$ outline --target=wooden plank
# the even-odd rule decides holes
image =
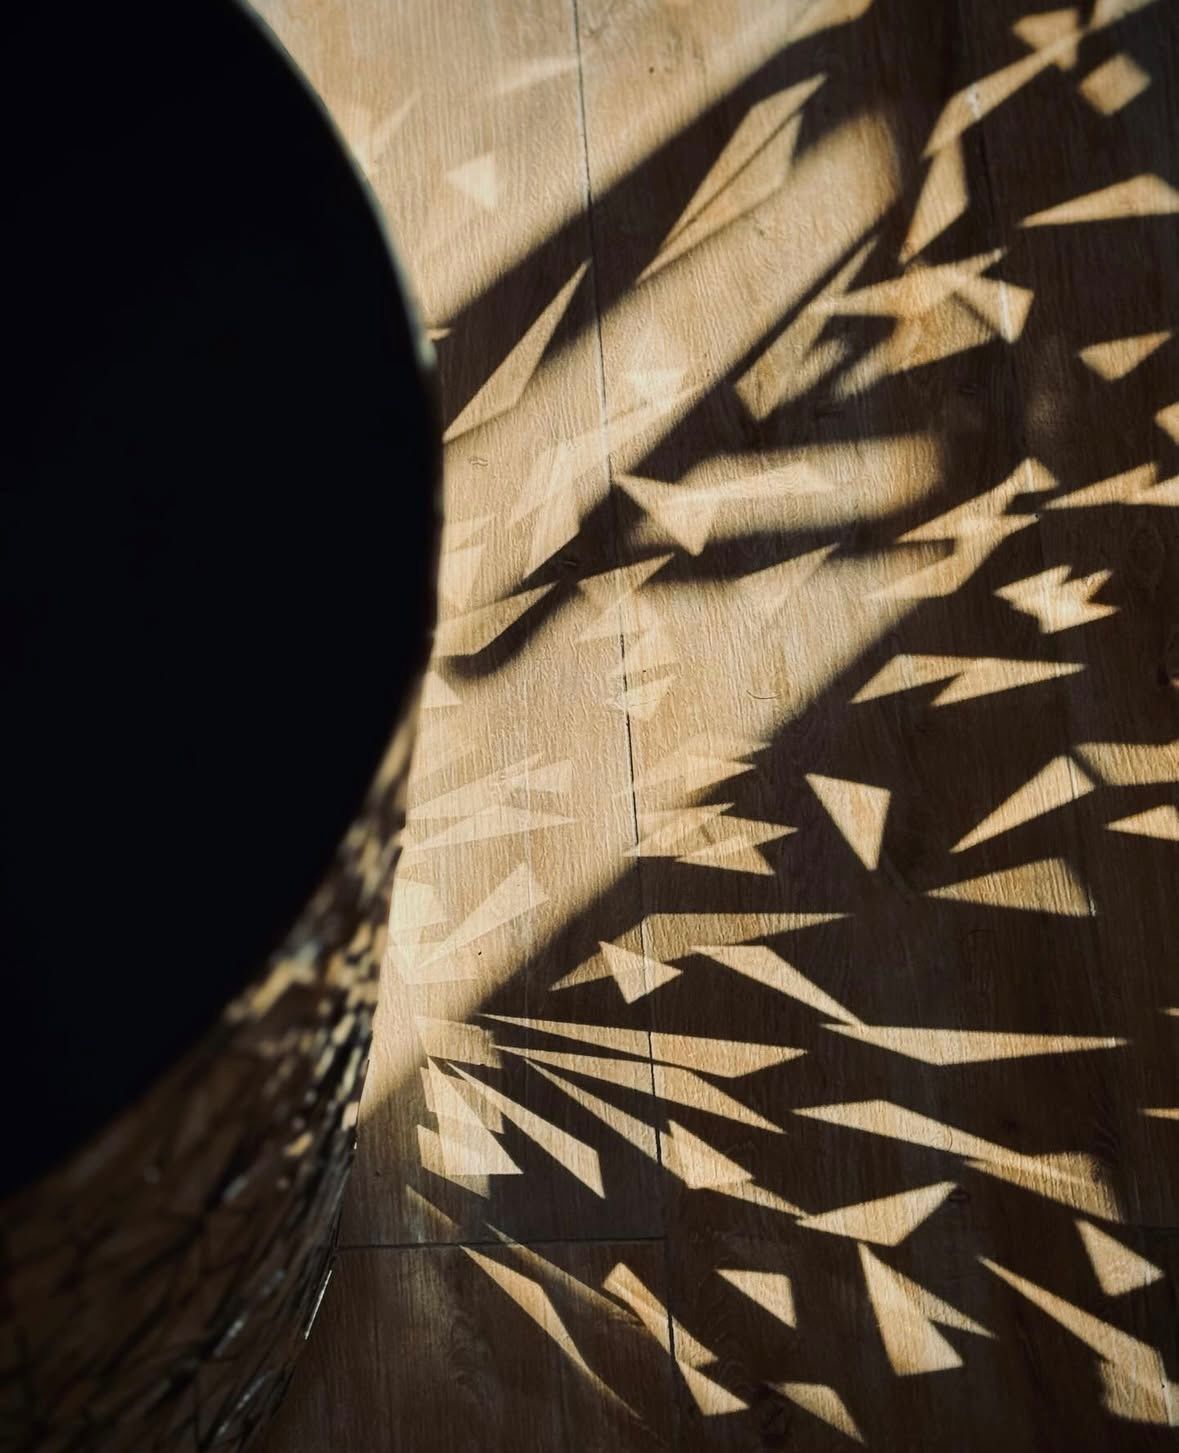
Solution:
[[[1172,1127],[1140,1110],[1176,1099],[1176,1032],[1164,1010],[1175,996],[1174,944],[1179,938],[1174,837],[1163,838],[1179,787],[1179,697],[1167,669],[1167,641],[1179,614],[1179,514],[1161,502],[1179,467],[1179,446],[1155,420],[1177,393],[1179,346],[1169,331],[1179,314],[1179,194],[1172,184],[1179,158],[1174,119],[1179,100],[1175,9],[1156,3],[1096,31],[1083,45],[1076,70],[1051,77],[1055,120],[1049,144],[1037,153],[1034,175],[1012,164],[991,168],[997,209],[1009,236],[1017,237],[1021,281],[1037,297],[1014,360],[1028,449],[1050,469],[1054,491],[1039,516],[1045,571],[1028,579],[1011,569],[997,591],[1012,612],[1010,635],[1026,650],[1048,641],[1085,667],[1064,689],[1070,752],[1093,786],[1077,809],[1080,850],[1077,863],[1094,903],[1090,971],[1107,1025],[1132,1043],[1104,1097],[1111,1157],[1124,1184],[1128,1217],[1146,1226],[1173,1225],[1179,1217],[1179,1164]],[[999,109],[984,134],[989,154],[1000,158],[1016,156],[1031,101]],[[1067,220],[1082,213],[1075,199],[1128,183],[1139,215],[1122,215],[1107,203],[1089,207],[1093,220]],[[1170,178],[1170,196],[1150,201],[1151,178]],[[1153,809],[1158,823],[1137,821]]]
[[[656,1165],[621,1176],[610,1147],[591,1145],[567,1123],[579,1112],[522,1061],[492,1051],[479,1011],[533,1016],[549,986],[599,953],[581,906],[612,885],[635,842],[620,662],[612,520],[599,509],[606,486],[574,29],[567,3],[430,6],[318,6],[275,0],[263,10],[318,88],[364,163],[437,340],[447,433],[441,619],[416,756],[378,1030],[361,1118],[360,1151],[343,1233],[346,1244],[400,1243],[434,1236],[409,1188],[445,1206],[459,1237],[510,1223],[516,1236],[552,1236],[575,1222],[586,1235],[648,1235],[661,1224]],[[481,314],[477,300],[495,291],[494,318]],[[510,262],[523,251],[531,261],[513,275]]]
[[[639,1318],[649,1355],[671,1350],[679,1421],[680,1448],[883,1446],[1160,1448],[1175,1417],[1175,1135],[1174,844],[1165,839],[1178,771],[1175,505],[1145,492],[1179,473],[1175,418],[1175,6],[1114,3],[1028,16],[1020,6],[852,0],[464,5],[457,29],[426,8],[282,4],[274,13],[371,167],[441,339],[451,509],[444,650],[423,742],[347,1239],[366,1244],[667,1235],[667,1279],[654,1252],[583,1278]],[[365,1267],[408,1288],[379,1302],[355,1280],[283,1426],[297,1440],[350,1395],[358,1417],[432,1400],[448,1369],[430,1352],[412,1389],[347,1378],[348,1348],[392,1347],[426,1302],[480,1325],[487,1270],[456,1250],[376,1253]],[[527,1314],[498,1337],[479,1375],[531,1409],[524,1379],[556,1344]],[[583,1297],[563,1325],[628,1363],[616,1322]],[[461,1411],[422,1428],[398,1423],[439,1448],[468,1436]],[[571,1441],[554,1401],[535,1416],[536,1447]],[[394,129],[397,97],[418,90]]]
[[[340,1258],[298,1376],[277,1419],[258,1445],[275,1453],[321,1453],[325,1448],[347,1447],[351,1453],[376,1453],[387,1448],[468,1450],[509,1449],[544,1453],[567,1447],[619,1449],[621,1453],[651,1453],[674,1446],[673,1405],[669,1368],[660,1348],[627,1306],[602,1290],[617,1268],[663,1297],[663,1251],[654,1243],[504,1245],[494,1242],[472,1247],[442,1246],[345,1252]]]
[[[1015,574],[1000,589],[1018,614],[1024,640],[1055,639],[1086,667],[1065,693],[1070,750],[1092,786],[1078,805],[1079,867],[1095,906],[1087,969],[1108,1028],[1129,1040],[1112,1077],[1093,1097],[1093,1118],[1131,1230],[1119,1240],[1158,1246],[1166,1267],[1172,1243],[1153,1229],[1176,1226],[1179,1185],[1175,1122],[1155,1113],[1179,1101],[1175,1021],[1167,1012],[1175,995],[1174,944],[1179,938],[1174,815],[1179,779],[1179,699],[1167,655],[1179,598],[1179,520],[1165,483],[1179,472],[1179,444],[1164,427],[1179,371],[1174,325],[1179,312],[1179,194],[1174,189],[1179,78],[1174,7],[1099,6],[1075,69],[1053,77],[1054,125],[1032,175],[1012,165],[991,169],[997,208],[1013,229],[1020,221],[1022,280],[1038,297],[1015,360],[1030,449],[1048,463],[1057,486],[1040,519],[1046,569],[1035,593]],[[1135,1325],[1174,1369],[1174,1272],[1169,1286],[1160,1278],[1133,1309]],[[1012,105],[997,112],[985,138],[991,156],[1017,155],[1031,108]]]
[[[1041,173],[1021,148],[1058,102],[1070,46],[1094,66],[1114,47],[1104,20],[1034,45],[991,7],[931,7],[915,28],[882,5],[849,20],[844,7],[810,7],[832,27],[794,38],[805,7],[777,7],[781,51],[686,119],[675,89],[643,78],[691,71],[756,19],[751,10],[623,8],[583,2],[587,129],[605,312],[602,319],[607,407],[653,336],[688,400],[663,439],[611,450],[612,479],[632,503],[622,550],[675,552],[655,583],[674,646],[661,710],[632,727],[648,954],[687,969],[651,999],[656,1031],[788,1045],[808,1054],[725,1086],[746,1113],[700,1113],[661,1093],[661,1153],[671,1181],[672,1311],[712,1350],[730,1401],[685,1383],[692,1446],[746,1446],[775,1371],[707,1262],[737,1235],[761,1245],[761,1270],[800,1263],[799,1318],[844,1306],[843,1339],[807,1320],[777,1375],[794,1388],[779,1413],[814,1429],[850,1413],[869,1442],[971,1426],[971,1447],[1011,1434],[1024,1446],[1101,1446],[1114,1434],[1095,1412],[1093,1342],[1115,1325],[1139,1339],[1104,1364],[1106,1409],[1124,1420],[1164,1424],[1174,1413],[1161,1384],[1159,1303],[1096,1304],[1074,1220],[1175,1224],[1170,1125],[1140,1110],[1175,1098],[1161,970],[1174,910],[1161,843],[1107,851],[1072,749],[1081,722],[1105,721],[1114,743],[1173,743],[1177,703],[1160,676],[1171,549],[1156,542],[1170,523],[1134,535],[1154,580],[1102,653],[1021,621],[1000,590],[1056,565],[1064,534],[1038,507],[1052,471],[1120,455],[1081,390],[1061,427],[1055,334],[1110,322],[1100,305],[1076,315],[1116,257],[1082,252],[1084,266],[1038,265],[1003,184],[1083,191],[1092,140]],[[1104,167],[1173,176],[1173,85],[1156,65],[1156,112],[1122,128]],[[1152,224],[1125,277],[1156,279],[1144,301],[1157,333],[1174,314],[1174,219]],[[703,758],[749,760],[757,770],[700,788],[653,770],[684,740]],[[614,185],[631,130],[666,105],[671,139],[630,184]],[[1056,1299],[1035,1344],[1054,1367],[1051,1415],[1019,1331],[1037,1286]],[[847,915],[827,924],[790,926],[780,913]],[[843,1238],[841,1252],[811,1253],[817,1230]],[[854,1365],[839,1353],[875,1328],[874,1341]],[[627,658],[642,672],[646,637],[637,631]],[[1134,698],[1119,683],[1133,660],[1142,686]],[[905,1308],[944,1302],[942,1324]],[[931,1374],[963,1362],[952,1390]],[[956,1315],[964,1337],[935,1330]],[[1006,128],[991,141],[990,105]]]

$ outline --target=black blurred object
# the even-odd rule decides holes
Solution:
[[[278,1404],[327,1284],[359,1112],[421,680],[433,617],[440,434],[423,336],[412,320],[374,206],[323,111],[261,23],[231,0],[28,6],[10,23],[8,52],[8,445],[0,492],[0,666],[4,770],[0,914],[6,1040],[0,1079],[5,1141],[0,1188],[0,1447],[7,1453],[177,1453],[243,1449]]]
[[[419,344],[369,199],[317,103],[252,15],[223,0],[120,0],[115,4],[25,6],[9,30],[8,295],[6,318],[9,459],[0,488],[3,750],[2,944],[6,1038],[0,1078],[5,1130],[2,1195],[46,1172],[140,1094],[206,1030],[293,923],[357,811],[423,660],[432,608],[437,427]]]

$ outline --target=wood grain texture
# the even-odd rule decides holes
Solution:
[[[445,1448],[464,1453],[498,1446],[538,1453],[563,1445],[574,1428],[579,1448],[644,1453],[673,1446],[670,1370],[658,1346],[634,1316],[601,1292],[601,1283],[621,1264],[662,1294],[663,1247],[651,1242],[510,1246],[487,1241],[480,1245],[345,1251],[339,1260],[304,1371],[269,1435],[272,1447]],[[386,1342],[391,1324],[405,1329],[397,1347]]]
[[[1174,1446],[1176,1353],[1179,718],[1177,8],[1166,0],[1030,12],[1023,5],[883,0],[539,0],[437,8],[272,0],[264,7],[367,162],[437,336],[448,429],[447,609],[416,780],[346,1240],[345,1262],[401,1289],[383,1300],[347,1271],[268,1453],[335,1447],[328,1410],[348,1403],[356,1448],[380,1447],[372,1406],[397,1445],[432,1450],[469,1436],[453,1408],[422,1421],[447,1377],[447,1326],[490,1314],[487,1270],[452,1243],[560,1241],[594,1294],[573,1299],[563,1325],[595,1374],[639,1414],[628,1424],[532,1314],[502,1318],[480,1372],[491,1417],[481,1446],[566,1448],[651,1436],[679,1449],[777,1448],[1150,1449]],[[637,1405],[622,1326],[647,1338],[649,1402]],[[641,1259],[596,1260],[599,1239],[641,1247]]]

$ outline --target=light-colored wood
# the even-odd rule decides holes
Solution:
[[[268,1436],[269,1446],[359,1450],[437,1448],[469,1453],[498,1448],[544,1453],[564,1445],[574,1429],[578,1448],[650,1453],[675,1446],[669,1366],[660,1347],[634,1315],[601,1290],[616,1270],[663,1296],[663,1246],[653,1242],[509,1246],[494,1241],[475,1245],[346,1251],[341,1254],[299,1377]],[[388,1333],[394,1325],[401,1334],[394,1343]]]
[[[428,1205],[455,1219],[455,1235],[483,1235],[487,1224],[511,1224],[516,1235],[560,1236],[574,1220],[583,1234],[650,1235],[662,1228],[660,1187],[654,1165],[636,1176],[570,1126],[566,1104],[533,1104],[544,1083],[520,1061],[498,1054],[476,1016],[495,996],[500,1012],[533,1015],[548,986],[550,941],[560,939],[560,963],[592,958],[598,945],[582,925],[583,906],[611,888],[635,841],[620,640],[611,612],[619,590],[610,529],[586,532],[581,521],[601,513],[607,490],[574,21],[568,6],[470,3],[463,6],[273,6],[266,11],[353,143],[398,239],[438,352],[447,429],[441,611],[434,673],[428,682],[378,1028],[360,1132],[361,1152],[343,1230],[344,1244],[396,1244],[436,1238]],[[493,1104],[463,1077],[496,1069]]]
[[[451,1448],[474,1436],[443,1390],[462,1364],[450,1328],[480,1327],[484,1447],[836,1448],[1091,1449],[1164,1446],[1178,1417],[1179,1151],[1176,786],[1179,781],[1179,250],[1177,9],[1167,0],[1103,0],[1075,9],[889,0],[489,0],[452,6],[267,0],[263,6],[368,167],[437,339],[448,433],[445,601],[344,1242],[344,1267],[269,1453],[339,1447],[333,1412],[348,1402],[349,1447]],[[563,1243],[564,1266],[588,1286],[552,1314],[517,1280],[501,1319],[479,1254],[498,1237]]]

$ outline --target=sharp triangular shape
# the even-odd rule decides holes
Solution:
[[[783,1273],[767,1271],[726,1269],[718,1268],[718,1274],[773,1317],[788,1326],[795,1327],[797,1322],[791,1277]]]
[[[392,897],[390,917],[390,932],[396,934],[414,931],[444,923],[448,917],[441,900],[433,886],[409,879],[404,872],[399,872],[395,879]]]
[[[859,272],[875,245],[875,240],[868,240],[842,265],[816,298],[802,309],[791,323],[765,350],[735,385],[735,391],[751,414],[762,421],[787,401],[801,398],[846,356],[843,343],[831,340],[821,343],[819,339],[831,316],[830,300],[844,291]]]
[[[424,851],[442,847],[531,833],[543,829],[569,825],[577,820],[572,817],[542,813],[506,804],[494,804],[483,808],[470,817],[446,828],[425,840],[406,844],[407,850]]]
[[[484,1018],[539,1033],[569,1039],[645,1059],[649,1056],[650,1036],[646,1030],[572,1023],[485,1013]]]
[[[602,1178],[598,1151],[485,1083],[459,1069],[458,1073],[507,1120],[514,1124],[563,1168],[598,1196],[605,1199],[606,1193]]]
[[[588,577],[579,582],[578,591],[602,614],[612,611],[624,601],[629,601],[673,558],[668,553],[651,557]],[[618,628],[616,616],[611,616],[611,634],[617,634]],[[587,632],[580,639],[591,639]]]
[[[681,974],[681,970],[613,944],[603,942],[599,944],[600,956],[553,984],[554,991],[606,978],[612,978],[626,1002],[633,1003]]]
[[[673,1317],[663,1304],[624,1263],[618,1263],[603,1282],[605,1289],[629,1307],[641,1323],[667,1353],[673,1355],[680,1370],[700,1368],[716,1362],[714,1354]],[[714,1397],[719,1401],[728,1396],[721,1388],[714,1395],[702,1384],[697,1384],[693,1395],[699,1393],[711,1405]]]
[[[1032,14],[1016,22],[1012,27],[1013,32],[1033,50],[1039,51],[1049,47],[1058,47],[1054,52],[1055,62],[1061,69],[1072,69],[1077,63],[1077,48],[1081,37],[1077,9],[1069,8]]]
[[[866,1246],[860,1245],[859,1252],[870,1299],[888,1360],[898,1376],[924,1374],[962,1366],[962,1358],[935,1327],[934,1322],[989,1338],[991,1333],[951,1305],[879,1260]]]
[[[676,679],[672,674],[647,683],[643,683],[623,691],[606,703],[611,707],[637,719],[645,721],[651,719],[657,712]]]
[[[933,700],[933,706],[944,706],[1054,679],[1084,670],[1081,664],[1012,660],[998,658],[899,654],[893,658],[852,697],[852,705],[947,680],[951,682]]]
[[[698,840],[702,829],[724,813],[730,804],[709,804],[701,806],[662,811],[653,811],[640,814],[638,821],[639,841],[636,846],[628,851],[628,856],[678,856]]]
[[[1179,841],[1179,809],[1172,804],[1165,804],[1107,823],[1108,830],[1169,841]]]
[[[992,907],[1050,913],[1064,916],[1087,917],[1093,912],[1087,893],[1071,868],[1063,859],[1051,859],[1021,865],[929,890],[927,896]]]
[[[788,602],[798,596],[817,573],[826,563],[837,547],[830,544],[742,577],[736,584],[753,609],[764,618],[771,619],[782,611]]]
[[[557,1346],[599,1392],[612,1401],[621,1401],[614,1392],[590,1367],[577,1347],[548,1293],[540,1283],[468,1246],[462,1246],[463,1250]]]
[[[939,693],[933,704],[940,707],[1058,679],[1081,672],[1085,669],[1082,664],[1070,662],[1050,662],[988,658],[978,658],[968,663],[960,676]]]
[[[872,870],[878,867],[886,817],[891,797],[889,790],[854,781],[808,773],[806,779],[839,831],[866,868]]]
[[[423,682],[420,703],[420,710],[425,711],[434,710],[461,705],[461,699],[448,683],[436,671],[432,670],[427,672]]]
[[[665,535],[692,555],[700,555],[708,541],[716,515],[724,501],[724,495],[718,490],[704,492],[691,487],[627,474],[617,475],[615,482],[660,528]]]
[[[466,1088],[465,1083],[445,1074],[433,1060],[428,1060],[423,1069],[423,1081],[428,1107],[438,1120],[477,1125],[485,1129],[484,1120],[459,1087]]]
[[[1121,1219],[1116,1198],[1102,1177],[1101,1169],[1092,1158],[1078,1153],[1070,1154],[1030,1156],[994,1150],[981,1160],[966,1160],[967,1166],[1022,1188],[1037,1196],[1049,1198],[1086,1214],[1113,1220]]]
[[[1036,523],[1033,515],[1007,515],[1007,507],[1021,494],[1036,486],[1045,489],[1055,487],[1055,481],[1039,462],[1028,457],[1001,483],[900,536],[899,544],[932,541],[953,541],[956,547],[951,554],[874,592],[874,599],[920,599],[943,598],[956,592],[967,582],[1006,538]]]
[[[487,1019],[633,1056],[644,1061],[651,1059],[723,1078],[734,1078],[756,1073],[770,1066],[790,1062],[804,1052],[791,1046],[759,1044],[736,1040],[654,1032],[643,1030],[486,1014]]]
[[[476,1120],[442,1121],[438,1133],[418,1126],[419,1148],[424,1168],[435,1174],[460,1183],[497,1175],[520,1174],[520,1169],[508,1155],[494,1135]]]
[[[994,250],[968,259],[932,266],[913,265],[898,276],[829,299],[825,306],[829,312],[840,314],[894,317],[900,319],[917,318],[929,313],[949,299],[969,280],[978,277],[1002,258],[1002,250]]]
[[[495,211],[499,201],[498,170],[495,155],[489,152],[476,157],[451,169],[446,174],[446,181],[486,212]]]
[[[781,839],[795,832],[793,828],[739,817],[723,816],[711,825],[716,834],[713,840],[678,855],[678,862],[768,877],[774,876],[774,870],[760,851],[761,846]]]
[[[794,932],[847,918],[848,913],[796,912],[741,913],[687,912],[682,909],[677,913],[654,913],[647,915],[645,922],[653,940],[658,942],[663,932],[670,931],[680,934],[693,952],[711,952],[699,946],[707,933],[707,943],[726,946],[741,945],[775,935]]]
[[[898,1245],[939,1208],[956,1185],[952,1182],[941,1182],[924,1187],[854,1204],[816,1215],[804,1217],[799,1224],[809,1230],[843,1236],[854,1240],[887,1246]]]
[[[1123,1038],[940,1029],[830,1024],[825,1026],[828,1030],[926,1064],[941,1066],[992,1062],[1007,1059],[1065,1054],[1121,1047],[1128,1042]]]
[[[434,642],[436,658],[476,655],[493,643],[554,587],[549,584],[517,594],[458,616],[442,620],[436,630]]]
[[[1060,225],[1116,220],[1139,216],[1172,215],[1179,212],[1179,191],[1161,177],[1150,174],[1143,174],[1071,200],[1027,217],[1022,225],[1026,227]]]
[[[1101,1359],[1107,1407],[1112,1393],[1117,1403],[1110,1409],[1138,1421],[1173,1425],[1173,1393],[1162,1357],[1155,1349],[984,1256],[979,1258],[984,1266],[1093,1350]]]
[[[520,1056],[532,1063],[550,1066],[562,1071],[600,1080],[637,1094],[655,1094],[660,1101],[684,1105],[693,1110],[772,1132],[779,1129],[769,1121],[691,1071],[680,1066],[652,1065],[638,1060],[613,1058],[566,1052],[512,1047],[500,1044],[501,1053]]]
[[[681,1126],[669,1121],[668,1129],[663,1139],[665,1165],[692,1189],[718,1189],[753,1180],[751,1173]]]
[[[444,439],[447,443],[510,410],[520,399],[532,378],[588,267],[588,263],[583,263],[526,331],[506,357],[445,432]]]
[[[1179,738],[1162,744],[1144,743],[1140,744],[1112,742],[1079,744],[1075,750],[1107,786],[1133,787],[1179,782]]]
[[[1115,381],[1125,377],[1172,337],[1171,330],[1117,339],[1091,345],[1080,350],[1079,356],[1092,370],[1108,381]]]
[[[1052,760],[960,840],[950,851],[958,853],[1012,830],[1037,817],[1065,806],[1094,790],[1094,785],[1076,763],[1066,754]]]
[[[642,276],[645,280],[740,217],[746,215],[781,188],[786,181],[801,125],[800,110],[826,78],[818,75],[755,103],[732,135],[725,148]]]
[[[678,1361],[680,1372],[700,1412],[705,1416],[718,1416],[745,1410],[749,1405],[739,1397],[685,1361]]]
[[[657,1061],[695,1070],[721,1078],[736,1079],[757,1073],[769,1067],[787,1063],[802,1056],[806,1052],[792,1046],[777,1044],[770,1045],[724,1038],[710,1038],[653,1031],[650,1038],[651,1055]]]
[[[674,749],[634,778],[634,787],[645,792],[664,786],[684,794],[697,793],[731,778],[754,770],[754,764],[741,759],[754,755],[763,744],[756,739],[738,740],[715,739],[703,734]]]
[[[840,375],[833,387],[833,398],[844,400],[869,392],[891,376],[924,367],[990,342],[995,332],[975,311],[964,306],[956,298],[949,298],[929,314],[902,320],[889,336],[863,355]]]
[[[858,1019],[833,998],[770,948],[762,945],[738,945],[734,946],[696,946],[694,951],[705,955],[754,980],[791,997],[832,1018],[852,1024],[859,1024]]]
[[[950,1149],[975,1169],[1019,1185],[1101,1218],[1118,1220],[1118,1206],[1101,1175],[1100,1167],[1093,1158],[1080,1153],[1053,1155],[1023,1155],[957,1127],[952,1126],[886,1101],[876,1100],[795,1109],[794,1114],[938,1150]]]
[[[1034,299],[1034,293],[1009,281],[982,277],[968,277],[959,286],[957,295],[997,334],[1010,344],[1020,337]]]
[[[641,840],[627,856],[650,857],[673,857],[681,862],[769,876],[773,871],[758,850],[763,845],[793,833],[793,828],[726,815],[728,804],[710,804],[704,806],[644,813],[639,820]]]
[[[608,1127],[653,1162],[658,1161],[657,1134],[648,1121],[628,1113],[594,1095],[582,1087],[534,1062],[529,1062],[535,1072]]]
[[[1078,1218],[1076,1223],[1092,1267],[1103,1292],[1108,1296],[1120,1296],[1147,1286],[1164,1278],[1165,1273],[1146,1258],[1128,1249],[1107,1232],[1089,1222]]]
[[[955,140],[936,153],[933,158],[900,254],[900,260],[903,264],[919,253],[966,212],[969,202],[964,156],[960,141]]]
[[[792,1403],[859,1443],[864,1444],[864,1439],[844,1402],[833,1388],[822,1383],[784,1382],[771,1385],[773,1389]]]
[[[458,926],[442,943],[430,946],[419,968],[452,954],[528,912],[546,900],[547,895],[535,878],[526,862],[521,862]]]

